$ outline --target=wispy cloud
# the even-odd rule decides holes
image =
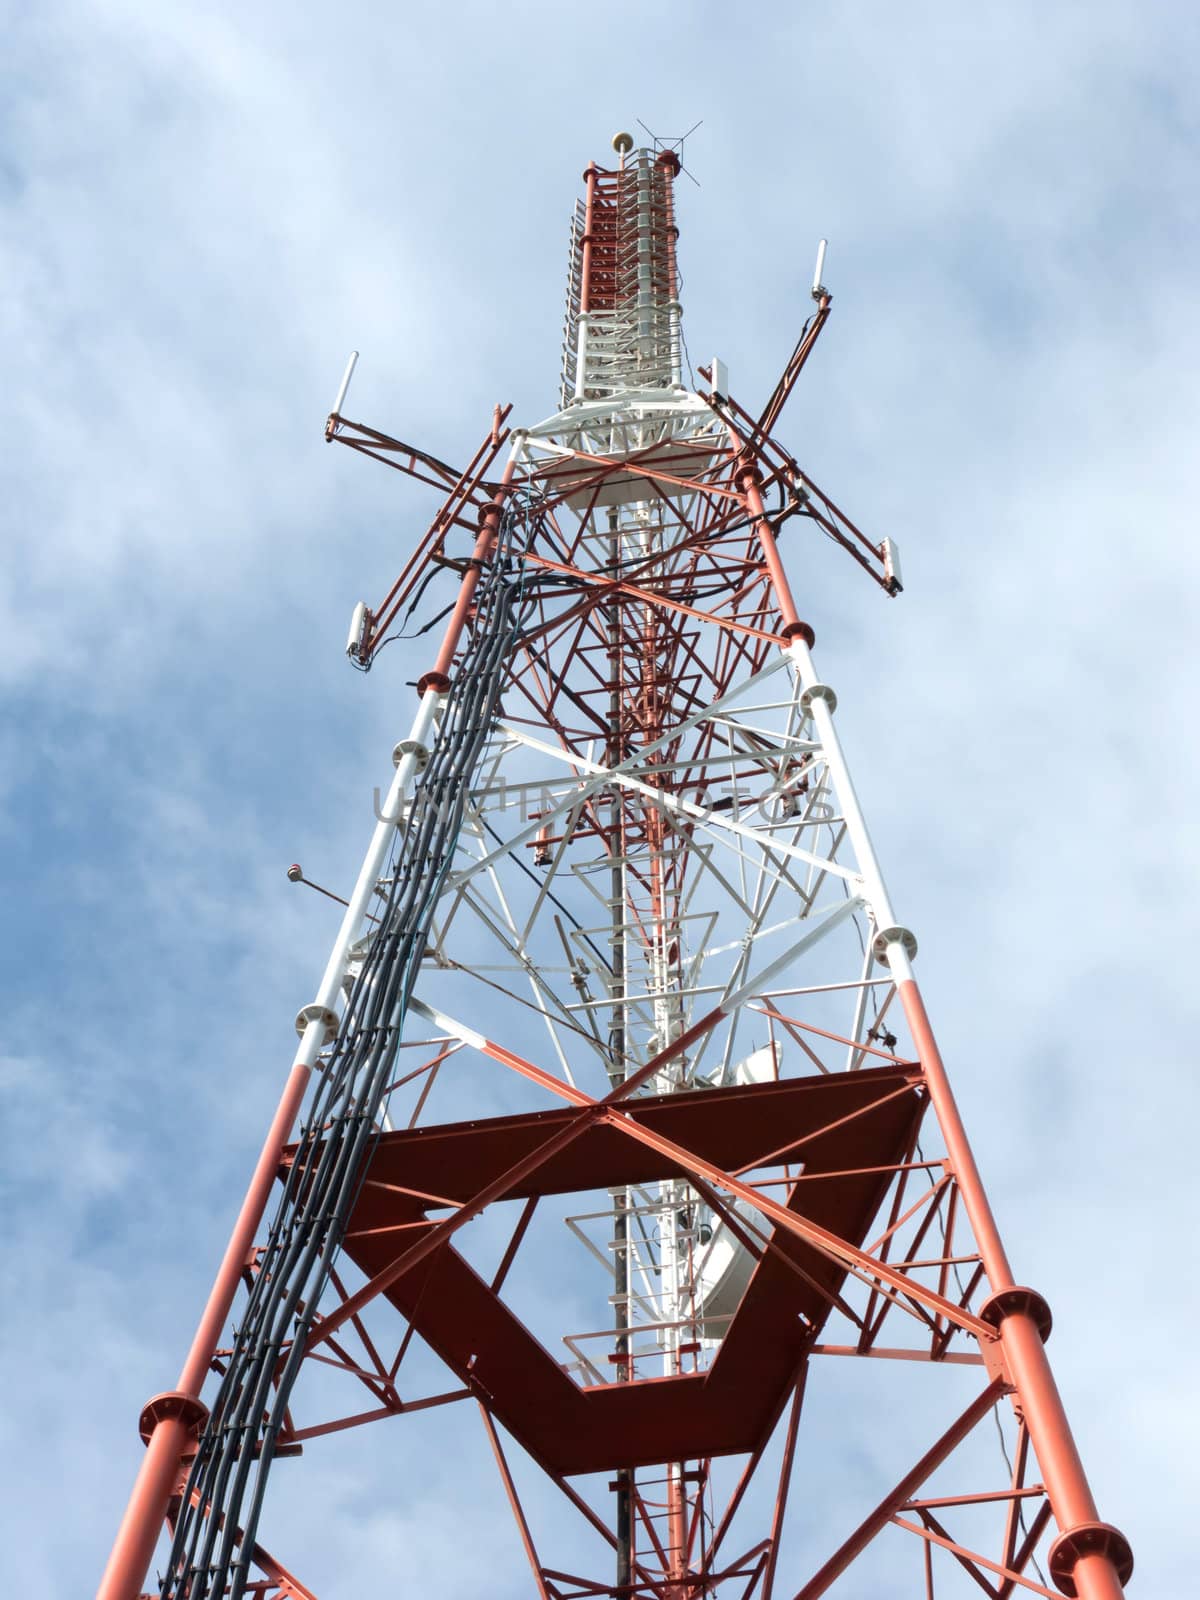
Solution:
[[[784,426],[804,466],[867,526],[900,539],[909,589],[894,605],[865,592],[826,549],[788,550],[897,900],[922,939],[921,969],[1019,1268],[1056,1303],[1055,1357],[1106,1511],[1135,1541],[1144,1593],[1183,1592],[1196,1410],[1179,1381],[1193,1293],[1180,1279],[1194,1197],[1188,1131],[1194,1121],[1195,691],[1196,52],[1197,18],[1187,6],[916,7],[738,15],[708,3],[599,19],[544,4],[399,13],[384,6],[219,8],[52,1],[9,21],[4,70],[0,293],[8,560],[0,580],[7,924],[6,1176],[18,1231],[6,1230],[7,1497],[23,1531],[2,1556],[12,1593],[75,1596],[93,1582],[137,1460],[137,1408],[173,1378],[288,1056],[291,1021],[324,957],[333,910],[283,881],[294,856],[337,886],[352,874],[421,659],[399,645],[365,687],[339,664],[351,603],[384,591],[420,524],[422,504],[392,475],[322,447],[319,430],[348,348],[363,349],[355,410],[454,459],[469,453],[501,396],[540,416],[554,395],[566,219],[582,164],[638,114],[666,134],[706,118],[687,155],[704,186],[682,194],[685,324],[695,360],[717,348],[748,398],[768,388],[802,318],[814,239],[828,234],[836,316]],[[338,1553],[328,1593],[354,1593],[350,1562],[403,1560],[413,1584],[456,1561],[448,1592],[473,1592],[477,1569],[440,1509],[458,1465],[412,1499],[413,1446],[394,1433],[305,1462],[285,1532]],[[528,1587],[498,1502],[486,1515],[511,1566],[486,1568],[498,1593]],[[472,1493],[496,1495],[482,1451]],[[408,1485],[389,1510],[381,1482]]]

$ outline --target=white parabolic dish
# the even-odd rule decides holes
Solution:
[[[716,1218],[710,1208],[703,1206],[697,1212],[698,1261],[695,1282],[704,1339],[718,1340],[722,1338],[751,1278],[757,1260],[734,1236],[727,1224]],[[772,1080],[777,1077],[777,1048],[769,1044],[757,1049],[726,1072],[719,1081],[723,1085],[748,1085]],[[757,1214],[749,1207],[734,1201],[729,1209],[757,1225]],[[705,1243],[705,1233],[711,1231]]]

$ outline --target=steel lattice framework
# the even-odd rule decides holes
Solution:
[[[474,1406],[510,1500],[534,1591],[544,1600],[850,1594],[855,1562],[891,1529],[890,1593],[1119,1596],[1133,1564],[1123,1535],[1098,1517],[1046,1357],[1049,1309],[1011,1270],[913,974],[916,940],[892,907],[837,733],[835,691],[820,679],[780,555],[780,534],[829,536],[889,595],[900,591],[894,548],[864,536],[776,439],[776,422],[831,311],[818,270],[813,311],[774,391],[757,416],[735,401],[719,361],[690,389],[683,380],[674,208],[678,153],[617,138],[617,168],[589,166],[572,227],[561,409],[536,427],[510,428],[503,409],[464,470],[343,415],[344,385],[325,435],[437,489],[442,505],[383,603],[356,613],[349,653],[362,669],[436,584],[452,589],[445,629],[316,997],[300,1011],[295,1062],[178,1386],[144,1408],[147,1453],[99,1595],[134,1600],[166,1521],[171,1537],[161,1596],[309,1596],[257,1538],[270,1464],[333,1432],[442,1405]],[[789,1490],[803,1460],[802,1401],[828,1370],[824,1356],[938,1370],[951,1402],[940,1415],[922,1401],[893,1490],[822,1544],[786,1538]],[[565,1328],[530,1283],[594,1274],[591,1325]],[[572,1532],[534,1527],[518,1486],[531,1463],[561,1491]],[[993,1419],[1005,1418],[1012,1449],[1001,1470],[994,1447]]]

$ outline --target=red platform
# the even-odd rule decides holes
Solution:
[[[515,1437],[547,1469],[566,1475],[753,1450],[769,1433],[808,1344],[814,1340],[845,1275],[842,1266],[791,1234],[777,1233],[777,1243],[808,1281],[771,1251],[760,1262],[708,1373],[580,1387],[448,1241],[391,1284],[386,1295],[464,1384],[475,1388]],[[888,1068],[631,1100],[627,1104],[631,1119],[729,1173],[783,1162],[771,1153],[802,1140],[803,1180],[792,1187],[788,1208],[855,1246],[861,1245],[891,1179],[887,1168],[903,1160],[924,1104],[907,1068]],[[456,1204],[465,1203],[580,1115],[566,1109],[396,1132],[381,1136],[350,1222],[344,1250],[370,1278],[382,1271],[440,1221],[437,1204],[400,1191],[415,1190]],[[609,1125],[598,1123],[506,1193],[511,1200],[652,1182],[687,1174],[686,1168]]]

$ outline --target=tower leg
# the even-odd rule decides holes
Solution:
[[[116,1541],[97,1593],[97,1600],[133,1600],[140,1592],[172,1496],[176,1491],[186,1452],[197,1436],[197,1425],[206,1413],[198,1398],[263,1215],[282,1153],[303,1100],[311,1068],[299,1060],[291,1071],[183,1369],[176,1393],[168,1398],[179,1402],[171,1415],[151,1401],[147,1446]]]
[[[1084,1600],[1119,1600],[1133,1563],[1128,1545],[1120,1531],[1101,1521],[1043,1344],[1049,1318],[1041,1297],[1015,1283],[906,951],[897,942],[888,947],[889,961],[967,1215],[975,1236],[993,1295],[980,1314],[994,1323],[1046,1486],[1051,1507],[1062,1534],[1051,1551],[1051,1568],[1061,1589]]]
[[[811,713],[831,773],[884,949],[881,954],[895,982],[965,1210],[971,1225],[992,1294],[980,1314],[994,1325],[1046,1484],[1050,1505],[1061,1532],[1049,1559],[1056,1581],[1065,1593],[1087,1600],[1119,1600],[1133,1564],[1129,1544],[1118,1530],[1100,1520],[1044,1347],[1050,1312],[1041,1296],[1016,1284],[910,962],[916,943],[896,922],[833,720],[834,699],[819,681],[806,643],[794,636],[788,645],[805,687],[812,692]],[[752,480],[746,479],[746,496],[752,513],[761,503]],[[770,528],[767,522],[762,535],[764,549],[769,548]]]
[[[147,1447],[96,1600],[137,1600],[172,1496],[176,1492],[182,1464],[204,1412],[199,1396],[267,1206],[283,1150],[299,1113],[314,1065],[329,1035],[350,946],[359,933],[366,907],[380,873],[405,799],[419,769],[419,762],[442,698],[433,688],[425,693],[352,894],[314,1002],[300,1013],[301,1042],[175,1391],[161,1399],[173,1405],[150,1403],[143,1416]]]
[[[192,1436],[191,1431],[181,1419],[163,1421],[155,1429],[144,1456],[97,1593],[97,1600],[132,1600],[140,1593],[181,1467],[182,1458]]]

